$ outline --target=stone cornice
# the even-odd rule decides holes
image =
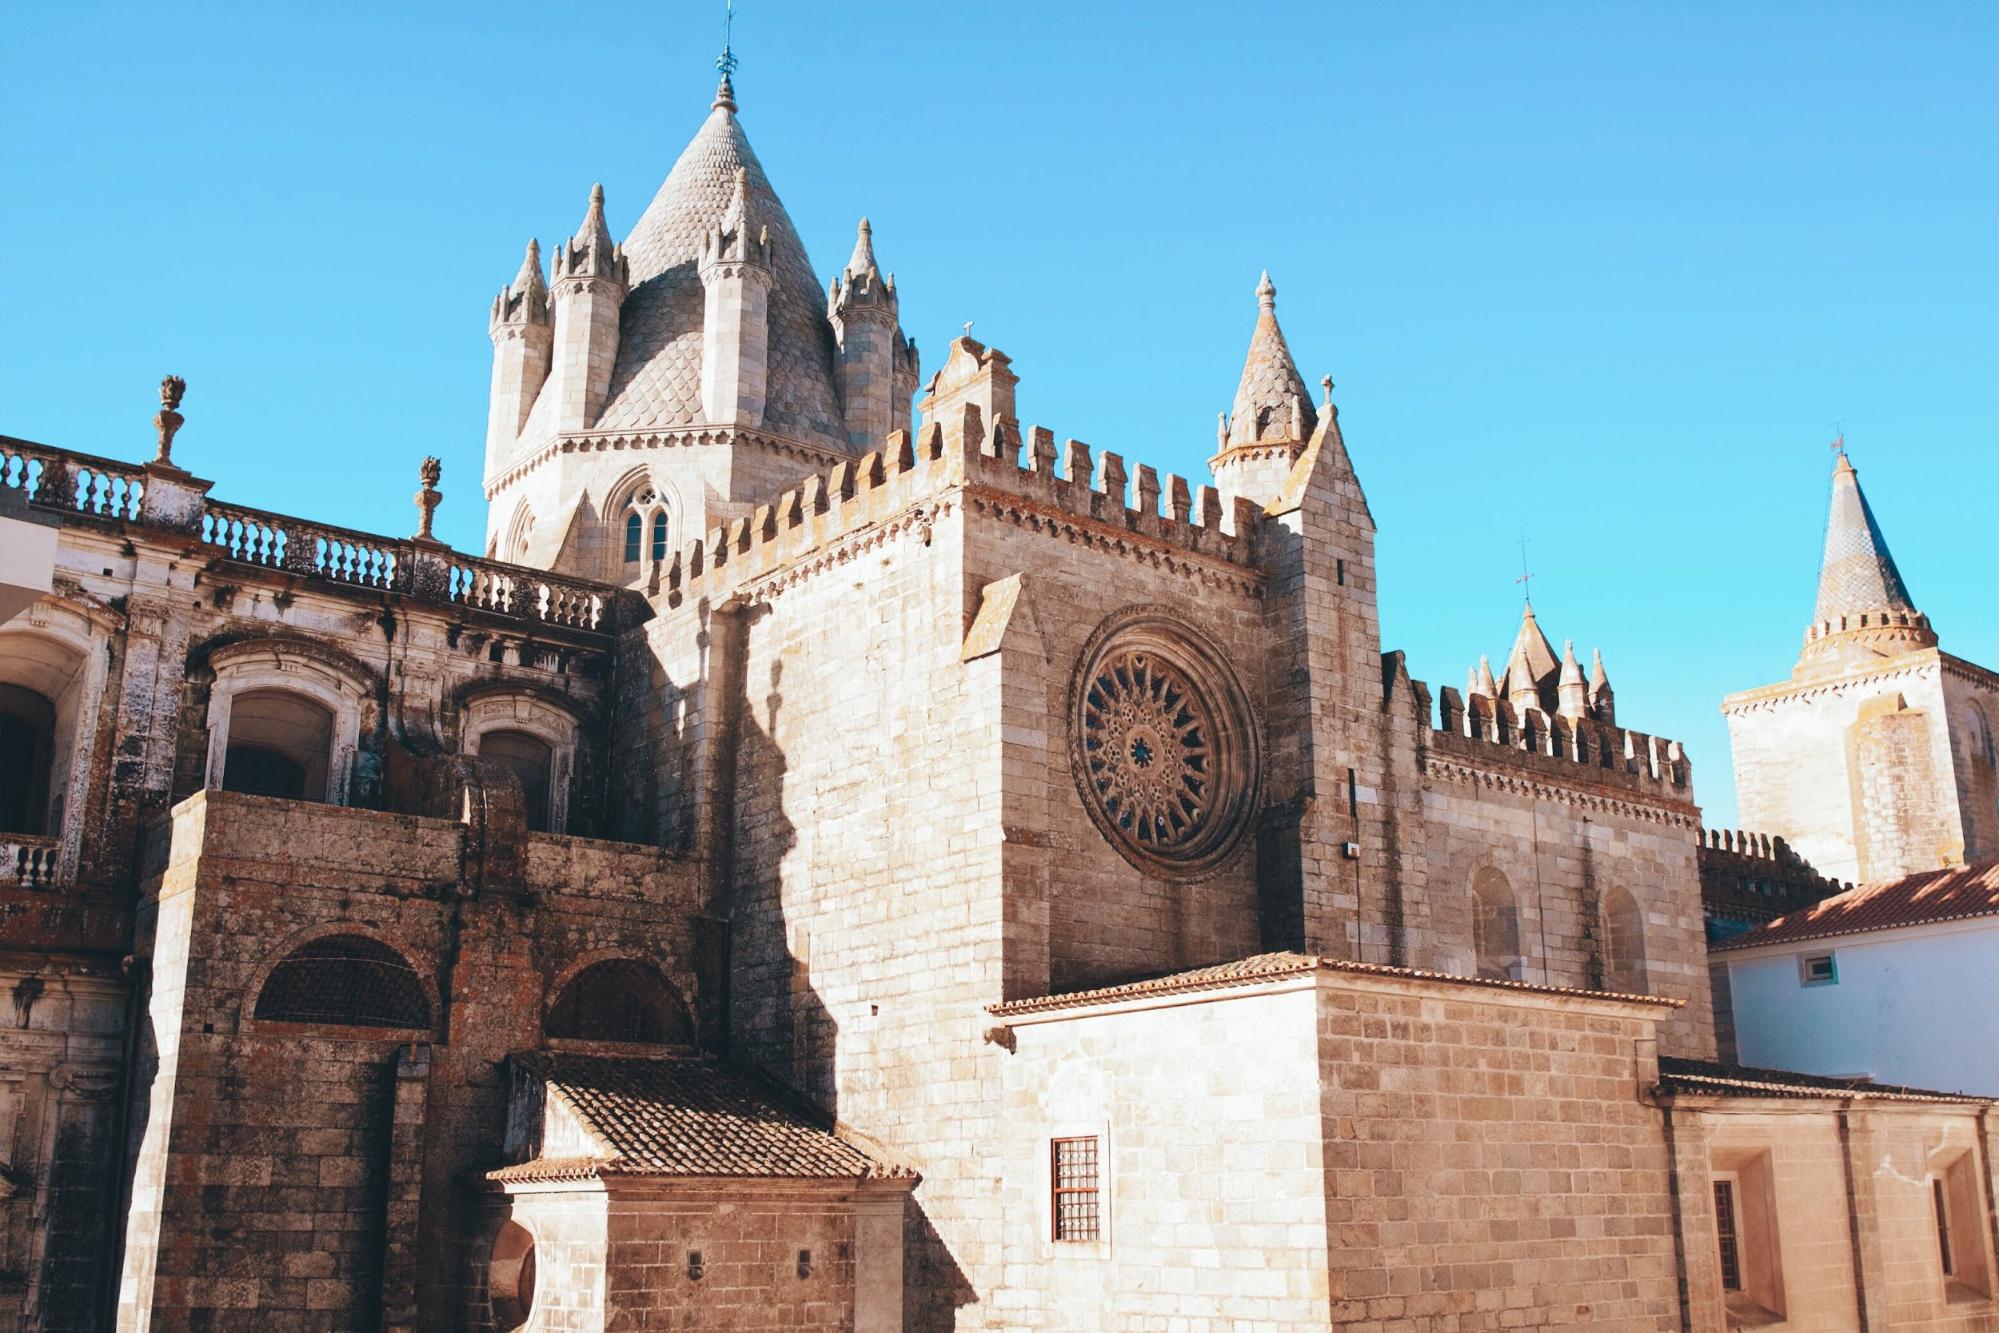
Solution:
[[[1439,755],[1432,751],[1423,755],[1422,774],[1462,785],[1479,787],[1618,814],[1697,832],[1701,828],[1698,807],[1690,801],[1673,800],[1662,796],[1653,800],[1638,792],[1609,792],[1587,781],[1585,768],[1577,767],[1579,781],[1573,786],[1550,778]]]
[[[732,425],[692,425],[657,430],[586,432],[559,435],[524,458],[517,460],[484,486],[484,494],[489,503],[507,487],[562,454],[700,446],[725,446],[758,448],[805,463],[808,467],[829,469],[841,462],[853,462],[853,454],[779,435]]]
[[[1152,537],[1134,529],[1091,518],[1034,499],[998,489],[967,483],[964,488],[968,509],[986,513],[1026,530],[1108,552],[1172,573],[1210,587],[1221,588],[1253,600],[1263,597],[1268,578],[1261,569],[1228,559],[1222,555],[1199,552]]]
[[[1733,714],[1797,698],[1801,699],[1840,693],[1853,686],[1866,685],[1923,674],[1937,669],[1945,655],[1932,647],[1884,660],[1881,665],[1857,667],[1841,674],[1805,681],[1791,680],[1728,694],[1719,707],[1724,714]],[[1999,678],[1970,663],[1961,664],[1999,686]]]

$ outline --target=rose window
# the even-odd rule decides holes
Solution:
[[[1125,616],[1100,629],[1080,665],[1074,688],[1072,764],[1085,803],[1102,832],[1127,858],[1143,868],[1181,875],[1209,871],[1235,847],[1247,822],[1256,772],[1254,731],[1240,690],[1220,657],[1186,629],[1157,618]]]

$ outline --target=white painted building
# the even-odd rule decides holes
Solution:
[[[1988,1095],[1999,1094],[1999,861],[1868,884],[1786,916],[1711,949],[1720,1004],[1725,994],[1734,1014],[1735,1059],[1744,1065]]]

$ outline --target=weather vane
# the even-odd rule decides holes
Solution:
[[[1833,452],[1841,454],[1845,452],[1844,443],[1843,420],[1835,423],[1836,435],[1830,446]]]
[[[1533,576],[1528,568],[1527,551],[1528,540],[1525,536],[1523,529],[1518,542],[1521,552],[1523,573],[1513,581],[1523,586],[1523,599],[1526,605],[1531,607],[1531,580]]]
[[[733,0],[727,0],[725,8],[725,38],[723,50],[716,62],[717,69],[726,77],[731,76],[739,64],[732,51]]]
[[[974,321],[967,321],[962,325],[965,338],[969,338],[974,325]]]

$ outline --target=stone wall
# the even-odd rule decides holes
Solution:
[[[1650,1331],[1676,1324],[1678,1309],[1666,1147],[1660,1115],[1641,1101],[1654,1076],[1652,1030],[1666,1007],[1433,979],[1323,969],[1298,977],[1234,988],[1003,1013],[1017,1047],[1006,1061],[1006,1271],[995,1309],[1009,1327],[1144,1329],[1172,1320],[1190,1330],[1355,1328],[1428,1330],[1563,1326]],[[1054,1136],[1100,1135],[1105,1200],[1102,1244],[1055,1242],[1049,1237],[1047,1159]]]
[[[261,1327],[333,1328],[362,1323],[432,1326],[453,1299],[461,1224],[454,1219],[458,1174],[499,1159],[507,1094],[496,1065],[507,1053],[541,1045],[541,1017],[562,979],[598,956],[651,959],[696,1009],[716,999],[700,992],[693,926],[695,882],[647,849],[545,835],[528,840],[524,882],[488,883],[468,894],[466,826],[451,822],[205,792],[178,807],[141,915],[140,959],[150,976],[144,1062],[132,1130],[136,1158],[120,1317],[136,1328],[203,1318],[255,1318]],[[389,1030],[268,1021],[255,1017],[256,998],[273,965],[302,943],[332,934],[362,934],[394,948],[421,977],[431,1020],[423,1029]],[[420,1080],[400,1096],[400,1077]]]
[[[1999,1308],[1992,1300],[1990,1213],[1993,1140],[1978,1109],[1877,1101],[1843,1105],[1838,1099],[1751,1098],[1675,1100],[1671,1116],[1682,1165],[1684,1248],[1693,1329],[1716,1332],[1777,1316],[1781,1328],[1830,1332],[1862,1328],[1904,1330],[1988,1330],[1999,1328]],[[1742,1179],[1759,1159],[1768,1165],[1774,1229],[1744,1229],[1742,1260],[1747,1265],[1773,1258],[1781,1277],[1781,1308],[1761,1314],[1739,1307],[1744,1293],[1725,1293],[1719,1273],[1711,1174],[1727,1171]],[[1987,1204],[1975,1214],[1980,1226],[1959,1229],[1956,1252],[1967,1272],[1983,1269],[1983,1293],[1947,1283],[1941,1268],[1930,1178],[1952,1160],[1968,1152]],[[1741,1198],[1748,1187],[1738,1185],[1738,1212],[1752,1206]],[[1776,1253],[1751,1254],[1761,1244]]]
[[[1988,815],[1978,801],[1988,791],[1999,792],[1999,777],[1986,777],[1987,765],[1959,765],[1956,750],[1970,751],[1971,703],[1999,696],[1988,672],[1929,648],[1825,678],[1775,685],[1729,696],[1726,704],[1742,826],[1782,837],[1820,874],[1841,881],[1868,882],[1999,853],[1999,805]]]

